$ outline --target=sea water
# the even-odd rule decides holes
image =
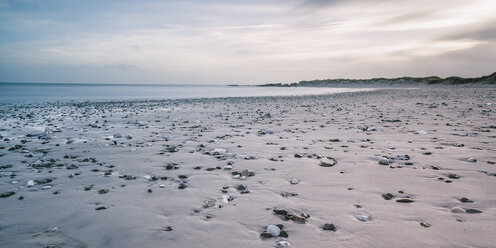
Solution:
[[[180,85],[173,85],[103,84],[60,84],[38,83],[0,83],[0,103],[35,102],[70,101],[108,101],[131,100],[148,100],[169,99],[192,98],[236,97],[261,96],[280,96],[329,94],[345,92],[362,91],[373,90],[369,88],[338,88],[306,87],[266,87],[244,86]]]

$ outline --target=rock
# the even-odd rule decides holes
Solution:
[[[294,157],[297,158],[302,158],[303,157],[302,154],[294,154]]]
[[[209,208],[215,206],[215,204],[216,200],[212,199],[205,201],[205,203],[203,205],[204,208]]]
[[[358,218],[356,219],[363,222],[371,221],[372,220],[371,216],[367,215],[358,215],[354,217]]]
[[[301,216],[295,215],[294,214],[291,218],[293,221],[304,224],[305,222],[306,224],[306,218]]]
[[[94,210],[103,210],[108,209],[106,207],[102,206],[100,207],[98,207]]]
[[[285,238],[287,238],[289,236],[286,231],[281,229],[281,232],[279,236]]]
[[[292,185],[297,184],[301,181],[298,179],[291,179],[290,182],[290,184],[294,184]]]
[[[459,179],[460,177],[458,175],[454,174],[449,174],[448,177],[452,179]]]
[[[432,226],[428,223],[424,222],[420,222],[420,225],[423,227],[428,228]]]
[[[386,194],[382,194],[382,197],[386,200],[390,200],[394,198],[394,196],[390,193],[384,193]]]
[[[117,133],[113,135],[113,138],[122,138],[123,137],[122,134],[118,133]]]
[[[274,237],[278,237],[280,235],[281,229],[275,225],[270,225],[268,226],[266,231],[272,235]]]
[[[336,232],[337,229],[336,228],[333,224],[329,223],[327,223],[323,225],[322,228],[324,230],[326,230]]]
[[[239,191],[242,191],[247,189],[247,186],[242,184],[239,185],[235,188]]]
[[[292,246],[290,245],[292,244],[287,241],[279,241],[276,243],[276,247],[287,247]]]
[[[43,190],[47,190],[52,188],[52,186],[50,185],[44,185],[46,186],[42,186],[41,189]]]
[[[6,198],[16,194],[14,191],[9,191],[11,192],[5,192],[1,194],[0,193],[0,198]]]
[[[173,230],[174,229],[170,226],[166,226],[161,229],[163,231],[167,231],[168,232]]]
[[[160,184],[159,186],[160,188],[164,188],[166,186],[164,184]]]
[[[460,200],[459,198],[460,202],[465,203],[472,203],[473,201],[465,197],[462,197]]]
[[[183,183],[181,183],[178,185],[178,189],[183,189],[187,188],[187,185]]]
[[[100,194],[105,194],[109,192],[110,191],[105,189],[101,189],[97,192]]]
[[[469,158],[468,157],[467,162],[476,163],[477,161],[477,159],[473,158]]]
[[[298,195],[297,193],[289,192],[281,192],[280,195],[284,197],[296,196]]]
[[[154,191],[150,188],[148,188],[147,192],[150,193],[152,193]]]
[[[452,213],[465,213],[465,210],[459,207],[453,207],[451,210]]]
[[[483,211],[479,209],[471,208],[464,211],[469,214],[475,214],[482,213]]]
[[[277,215],[287,215],[289,212],[285,209],[279,209],[275,208],[274,210],[273,208],[273,212]]]
[[[379,164],[382,165],[389,165],[390,163],[389,159],[385,157],[383,157],[379,159]]]
[[[334,166],[337,162],[334,158],[330,157],[326,157],[328,158],[322,158],[320,161],[320,166],[325,167],[330,167]]]
[[[400,198],[396,200],[396,202],[401,203],[410,203],[414,202],[414,200],[410,198]]]
[[[263,238],[272,238],[273,237],[272,234],[269,233],[265,231],[263,232],[259,235]]]

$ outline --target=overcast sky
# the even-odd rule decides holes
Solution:
[[[248,84],[278,82],[287,83],[303,80],[331,78],[359,78],[438,75],[443,77],[452,75],[469,77],[486,75],[496,71],[496,0],[490,0],[280,0],[234,0],[148,1],[30,0],[0,1],[0,81],[11,82],[101,83],[227,84],[231,83]]]

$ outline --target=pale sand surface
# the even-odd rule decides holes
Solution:
[[[0,247],[272,247],[282,240],[290,242],[293,247],[494,247],[496,243],[496,108],[496,88],[464,88],[447,86],[415,89],[382,89],[377,91],[318,96],[238,98],[106,103],[0,105],[0,193],[15,192],[12,196],[0,198]],[[290,237],[260,238],[265,226],[281,223]],[[308,213],[305,225],[273,214],[273,208],[283,208],[297,215]],[[232,172],[246,169],[256,174],[243,180],[233,178]],[[320,155],[334,158],[338,163],[331,167],[320,167]],[[47,127],[55,131],[48,139],[38,139]],[[335,224],[336,232],[321,230],[325,223]],[[242,195],[235,187],[243,183],[250,192]],[[379,165],[382,155],[390,158],[391,165]],[[180,174],[188,177],[182,181],[188,188],[178,189]],[[395,200],[407,197],[414,200],[410,203],[400,203]],[[233,200],[223,204],[221,195],[230,195]],[[460,210],[477,209],[482,213],[459,213]],[[177,163],[177,169],[166,170],[167,163]],[[371,218],[365,223],[357,219],[361,214]],[[395,197],[387,201],[381,196],[389,192]],[[133,181],[118,177],[124,175],[137,176]],[[207,200],[216,200],[208,209],[203,206]],[[281,192],[293,192],[299,195],[283,197]],[[406,154],[411,160],[393,159]],[[26,186],[29,180],[38,180],[33,186]],[[299,184],[290,184],[290,179],[300,179]],[[216,148],[221,156],[209,155]],[[461,203],[462,196],[474,201]],[[166,177],[155,181],[149,176]],[[107,194],[98,194],[101,189],[108,190]],[[233,170],[223,169],[231,163]],[[47,177],[53,181],[42,184]],[[118,132],[123,138],[113,138]]]

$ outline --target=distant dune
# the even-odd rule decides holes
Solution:
[[[319,80],[301,81],[297,83],[284,84],[280,83],[258,85],[261,87],[323,87],[339,85],[355,84],[387,84],[391,85],[400,84],[444,84],[449,85],[472,84],[496,84],[496,71],[490,75],[474,78],[451,77],[445,78],[441,78],[436,76],[424,77],[411,77],[389,78],[356,79],[327,79]]]

